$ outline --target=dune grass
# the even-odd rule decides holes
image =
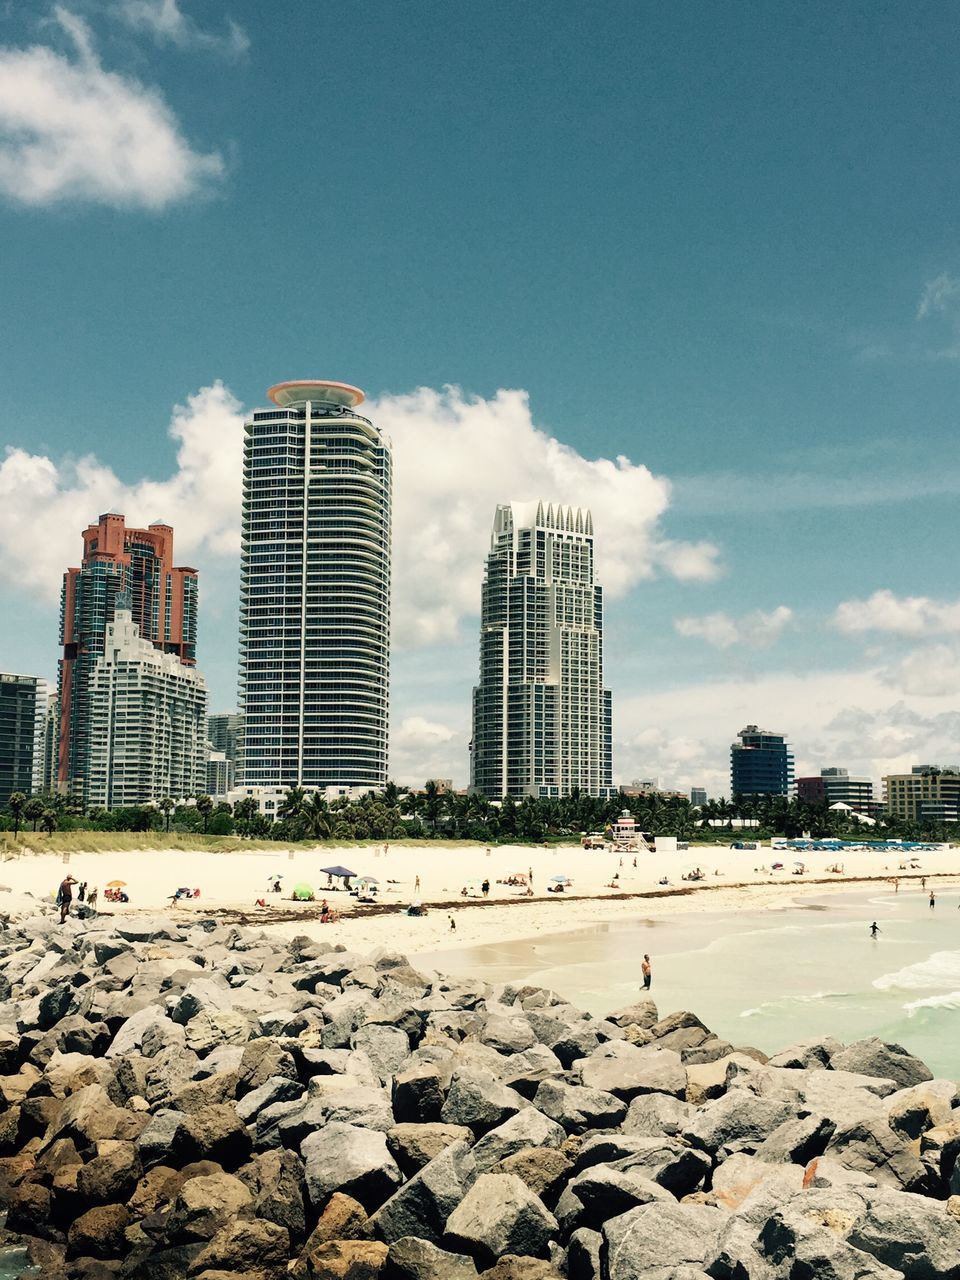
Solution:
[[[431,848],[442,842],[444,847],[477,848],[477,841],[452,839],[341,840],[276,841],[178,832],[113,832],[74,830],[47,834],[27,830],[15,837],[12,832],[0,832],[0,855],[4,858],[41,854],[86,853],[164,850],[200,851],[224,853],[254,851],[258,850],[280,852],[289,848],[372,848],[387,843],[392,847]],[[570,843],[580,843],[571,838]]]

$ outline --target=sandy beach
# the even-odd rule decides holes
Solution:
[[[934,887],[960,883],[960,851],[952,847],[921,853],[919,870],[902,871],[897,852],[845,852],[843,875],[828,872],[838,857],[830,851],[806,854],[806,874],[794,875],[792,857],[764,847],[752,851],[712,845],[677,853],[640,853],[636,857],[608,852],[521,846],[436,846],[319,847],[220,853],[161,850],[19,856],[6,859],[0,869],[0,909],[17,912],[29,909],[31,899],[51,899],[66,873],[100,888],[98,908],[107,915],[115,909],[104,900],[103,888],[110,880],[124,880],[130,901],[122,910],[169,913],[173,918],[216,913],[287,936],[302,932],[361,951],[386,945],[414,954],[564,932],[595,923],[704,911],[719,912],[781,907],[813,885],[818,894],[847,890],[858,883],[900,880],[902,887],[917,888],[922,876]],[[361,905],[348,892],[329,889],[321,868],[337,865],[378,879],[377,904]],[[291,902],[292,886],[308,883],[317,894],[315,903]],[[533,897],[502,881],[533,871]],[[330,924],[319,923],[319,903],[325,897],[341,918]],[[171,897],[178,887],[199,888],[200,897],[171,905]],[[573,881],[562,894],[546,891],[552,877],[562,875]],[[428,909],[425,917],[408,917],[404,908],[417,899]],[[682,876],[697,865],[706,873],[704,881],[690,884]],[[268,892],[275,875],[282,876],[282,895]],[[483,899],[479,886],[485,877],[490,883],[489,898]],[[784,871],[770,872],[771,862],[783,860]],[[254,906],[259,897],[268,904],[266,909]]]

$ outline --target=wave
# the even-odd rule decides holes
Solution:
[[[873,981],[874,988],[881,990],[899,989],[908,991],[943,988],[954,989],[960,987],[960,951],[940,951],[932,954],[925,960],[905,967],[897,971],[883,975]]]
[[[907,1013],[910,1018],[919,1010],[924,1009],[960,1009],[960,991],[954,991],[947,994],[928,997],[905,1003],[902,1007]]]
[[[843,999],[849,993],[833,992],[817,992],[805,995],[786,996],[779,999],[767,1001],[755,1007],[741,1011],[739,1017],[744,1018],[761,1016],[769,1012],[780,1010],[795,1004],[804,1004],[822,1000]]]

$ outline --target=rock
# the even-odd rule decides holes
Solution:
[[[718,1206],[732,1211],[738,1209],[745,1199],[760,1187],[769,1192],[775,1191],[777,1198],[785,1200],[792,1194],[803,1189],[804,1169],[798,1164],[774,1164],[743,1153],[734,1153],[713,1171],[712,1192]]]
[[[162,1109],[154,1114],[136,1140],[136,1146],[138,1157],[143,1168],[147,1169],[172,1159],[179,1161],[181,1157],[185,1158],[188,1147],[186,1116],[178,1111]]]
[[[387,1257],[387,1246],[378,1241],[366,1240],[337,1240],[322,1244],[309,1253],[304,1253],[291,1274],[296,1277],[307,1277],[311,1280],[380,1280]]]
[[[567,1190],[581,1203],[582,1209],[576,1215],[575,1225],[579,1228],[584,1227],[599,1229],[608,1220],[641,1205],[657,1202],[671,1205],[676,1202],[672,1193],[634,1168],[620,1169],[601,1165],[589,1169],[578,1175],[570,1182]]]
[[[258,1271],[265,1267],[286,1267],[290,1243],[287,1230],[271,1222],[254,1220],[231,1222],[222,1227],[193,1261],[191,1270],[196,1273],[219,1268],[231,1275],[246,1271]]]
[[[494,1266],[482,1273],[483,1280],[563,1280],[561,1273],[551,1262],[514,1255],[507,1255],[499,1260]]]
[[[620,1124],[626,1114],[626,1105],[619,1099],[607,1092],[570,1084],[560,1080],[545,1080],[539,1087],[534,1099],[534,1106],[559,1124],[569,1133],[582,1133],[591,1128],[611,1127]]]
[[[513,1116],[478,1140],[473,1148],[473,1157],[479,1174],[488,1171],[492,1165],[523,1149],[536,1146],[559,1148],[567,1136],[563,1127],[534,1108],[528,1107]]]
[[[616,1167],[636,1170],[665,1188],[677,1197],[688,1195],[698,1188],[710,1171],[711,1161],[705,1153],[672,1139],[648,1139],[624,1135],[619,1141],[618,1146],[621,1153],[616,1162]],[[578,1160],[578,1167],[582,1168],[596,1156],[598,1148],[585,1145]]]
[[[340,1192],[335,1192],[328,1200],[308,1241],[304,1251],[308,1253],[322,1243],[339,1239],[367,1239],[372,1237],[373,1232],[370,1220],[362,1205],[351,1197]]]
[[[647,1030],[652,1029],[658,1022],[659,1017],[656,1005],[652,999],[644,999],[632,1005],[626,1006],[607,1015],[609,1021],[620,1027],[637,1026]]]
[[[136,1186],[141,1174],[141,1168],[136,1148],[132,1142],[112,1141],[98,1143],[96,1156],[79,1170],[76,1183],[79,1196],[87,1206],[122,1204],[126,1202]]]
[[[482,1263],[490,1266],[506,1253],[536,1257],[545,1254],[549,1240],[557,1233],[557,1221],[541,1202],[518,1177],[500,1174],[482,1174],[473,1184],[447,1220],[443,1243],[454,1250],[469,1253]]]
[[[519,1053],[529,1049],[538,1041],[527,1017],[517,1014],[489,1014],[479,1036],[481,1043],[488,1044],[504,1055]]]
[[[116,1257],[123,1252],[125,1244],[124,1233],[130,1222],[129,1212],[123,1205],[111,1204],[90,1209],[75,1220],[70,1226],[67,1237],[69,1253],[74,1257],[88,1257],[103,1258]]]
[[[226,1172],[191,1178],[182,1185],[170,1214],[167,1237],[176,1244],[210,1240],[223,1225],[235,1219],[249,1217],[252,1212],[253,1198],[248,1188],[237,1178]]]
[[[532,1100],[540,1083],[545,1079],[558,1078],[563,1075],[563,1068],[557,1055],[545,1046],[537,1044],[520,1053],[513,1054],[504,1061],[502,1082],[509,1087],[514,1089],[526,1098]]]
[[[628,1102],[638,1095],[648,1093],[663,1093],[682,1098],[686,1090],[687,1076],[678,1053],[652,1045],[641,1048],[623,1041],[612,1041],[604,1044],[579,1063],[581,1083],[586,1087],[607,1092]]]
[[[96,1083],[81,1089],[65,1101],[44,1136],[43,1146],[48,1146],[57,1139],[66,1138],[72,1139],[79,1150],[91,1147],[101,1140],[135,1140],[145,1125],[145,1120],[126,1110],[114,1106],[103,1087]]]
[[[441,1111],[441,1120],[446,1123],[468,1126],[478,1136],[496,1127],[529,1104],[521,1095],[476,1069],[465,1068],[454,1072],[447,1096]]]
[[[379,1207],[391,1194],[402,1179],[400,1171],[388,1150],[384,1133],[338,1122],[331,1122],[323,1129],[308,1136],[300,1146],[305,1163],[305,1183],[309,1201],[318,1210],[333,1191],[342,1191],[359,1201],[368,1211]]]
[[[687,1103],[666,1094],[640,1095],[631,1102],[622,1126],[624,1132],[648,1137],[674,1136],[681,1132],[692,1116],[692,1108]]]
[[[426,1063],[408,1069],[395,1076],[393,1091],[393,1110],[398,1123],[425,1123],[439,1120],[445,1096],[438,1071]]]
[[[277,1102],[291,1101],[302,1095],[303,1087],[298,1080],[292,1080],[288,1076],[271,1076],[261,1085],[245,1094],[236,1105],[236,1112],[243,1124],[250,1124],[261,1110]]]
[[[682,1137],[693,1145],[711,1153],[728,1144],[747,1142],[757,1146],[781,1124],[793,1117],[794,1113],[789,1103],[770,1098],[757,1097],[743,1089],[731,1089],[722,1097],[708,1103],[696,1113],[691,1121],[682,1131]]]
[[[831,1056],[831,1065],[833,1069],[893,1080],[901,1088],[907,1088],[932,1079],[932,1073],[922,1061],[909,1053],[902,1046],[885,1043],[878,1038],[874,1037],[852,1043]]]
[[[353,1077],[347,1076],[314,1077],[310,1083],[310,1099],[302,1116],[309,1129],[317,1128],[334,1121],[387,1132],[395,1123],[388,1091],[378,1086],[355,1085]]]
[[[900,1090],[885,1099],[888,1123],[897,1132],[910,1139],[918,1138],[928,1130],[952,1123],[954,1116],[953,1108],[957,1099],[958,1088],[953,1082],[933,1080],[916,1086]]]
[[[237,1096],[242,1098],[278,1076],[294,1080],[298,1079],[297,1067],[292,1054],[268,1038],[262,1037],[243,1045],[241,1058],[237,1071]]]
[[[572,1233],[568,1243],[566,1263],[569,1280],[601,1280],[601,1252],[603,1245],[603,1238],[601,1234],[588,1228],[579,1228]]]
[[[960,1275],[960,1223],[938,1203],[917,1195],[888,1193],[870,1199],[869,1206],[856,1221],[849,1235],[849,1243],[885,1265],[903,1272],[910,1280],[957,1280]]]
[[[815,1277],[835,1277],[839,1280],[905,1280],[903,1272],[889,1269],[847,1242],[829,1211],[821,1215],[807,1211],[805,1206],[795,1206],[791,1204],[782,1209],[776,1209],[763,1225],[759,1234],[758,1247],[764,1258],[776,1268],[774,1274],[778,1276],[784,1272]]]
[[[394,1126],[387,1131],[387,1144],[390,1152],[405,1175],[411,1176],[441,1153],[445,1148],[456,1142],[466,1141],[468,1145],[473,1144],[473,1133],[465,1126],[432,1123],[428,1124],[402,1124]]]
[[[229,1171],[237,1169],[247,1158],[251,1149],[251,1139],[235,1108],[228,1104],[217,1104],[204,1107],[196,1113],[187,1117],[185,1128],[186,1147],[192,1158],[212,1160]]]
[[[722,1096],[726,1091],[726,1074],[727,1064],[726,1057],[719,1057],[711,1061],[698,1064],[684,1063],[686,1078],[685,1098],[688,1103],[698,1106],[706,1101]]]
[[[461,1254],[453,1254],[428,1241],[412,1237],[404,1237],[391,1244],[382,1274],[382,1280],[475,1280],[477,1273],[473,1260]]]
[[[520,1177],[533,1192],[550,1208],[555,1203],[573,1170],[572,1162],[559,1150],[549,1147],[530,1147],[513,1153],[490,1168],[490,1172],[512,1174]]]
[[[793,1069],[803,1069],[819,1067],[829,1067],[833,1054],[844,1048],[841,1042],[832,1037],[807,1038],[769,1058],[769,1066]]]
[[[882,1115],[855,1120],[839,1125],[830,1139],[825,1152],[850,1169],[866,1172],[883,1184],[902,1190],[922,1190],[927,1186],[929,1175],[919,1156],[917,1145],[894,1132]]]
[[[669,1280],[676,1268],[685,1265],[701,1267],[708,1252],[714,1244],[726,1217],[720,1210],[708,1206],[653,1203],[636,1208],[605,1223],[603,1233],[607,1247],[608,1280]]]
[[[298,1244],[304,1237],[306,1225],[304,1202],[304,1167],[299,1157],[290,1151],[269,1151],[257,1155],[238,1171],[238,1175],[254,1196],[254,1216],[284,1228],[293,1244]]]
[[[392,1195],[373,1216],[372,1223],[377,1235],[389,1243],[407,1236],[415,1236],[441,1244],[444,1226],[476,1176],[476,1168],[468,1142],[460,1141],[447,1147]]]

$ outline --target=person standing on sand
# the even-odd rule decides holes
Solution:
[[[641,968],[643,983],[643,991],[650,991],[652,979],[652,969],[649,954],[644,954],[643,960]]]
[[[414,883],[415,892],[419,892],[421,887],[420,882],[420,877],[418,873],[415,877],[415,885]]]
[[[532,867],[528,867],[528,881],[530,886],[532,887],[534,879],[533,871]]]
[[[879,927],[875,921],[870,925],[870,930],[871,938],[875,939],[880,931]]]
[[[449,918],[449,927],[451,931],[456,931],[456,923],[453,917],[451,915]]]
[[[899,878],[895,876],[894,883],[895,893],[898,893],[899,889]]]
[[[929,898],[929,905],[930,909],[935,908],[936,903],[935,894],[933,890],[931,890]]]
[[[926,882],[926,878],[924,875],[921,879],[921,888],[925,890]]]
[[[490,890],[490,885],[489,880],[485,878],[482,883],[481,888],[482,893],[484,898],[488,898]]]

